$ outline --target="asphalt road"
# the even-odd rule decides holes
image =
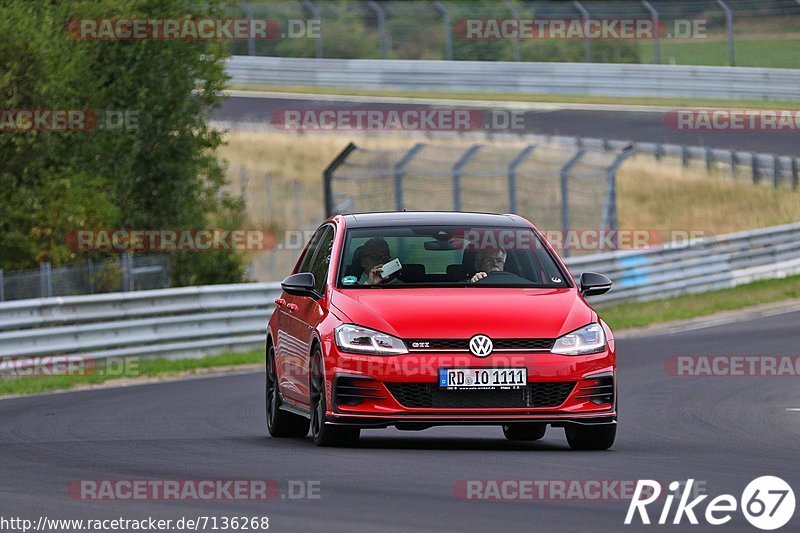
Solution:
[[[635,140],[639,142],[660,142],[680,145],[703,146],[784,155],[800,155],[800,130],[760,131],[755,135],[750,131],[678,131],[668,128],[664,121],[664,110],[642,111],[572,109],[566,108],[528,111],[524,112],[524,127],[520,131],[529,133],[614,139],[619,140]],[[398,104],[354,102],[348,99],[335,99],[315,100],[313,96],[288,98],[245,96],[236,95],[226,98],[221,107],[214,112],[213,119],[222,121],[269,124],[275,112],[284,110],[313,109],[326,110],[365,109],[431,108],[431,106],[416,104]],[[491,124],[491,115],[484,108],[485,125]]]
[[[205,516],[267,516],[274,531],[639,531],[654,527],[623,527],[627,501],[466,501],[454,497],[454,484],[466,479],[627,480],[650,478],[666,482],[691,478],[704,481],[707,494],[740,494],[749,481],[763,475],[778,475],[799,491],[798,442],[800,438],[800,411],[800,395],[796,377],[725,378],[668,376],[663,364],[672,355],[797,355],[799,312],[680,333],[619,340],[620,422],[616,445],[608,452],[575,452],[568,449],[561,429],[549,429],[544,440],[534,443],[507,443],[498,427],[438,428],[416,433],[391,430],[366,430],[357,449],[320,449],[309,440],[280,440],[265,437],[261,373],[122,388],[0,400],[0,516],[64,518],[172,518]],[[205,502],[81,501],[65,493],[71,479],[269,479],[277,481],[285,496],[289,480],[320,481],[320,499],[301,500]],[[724,530],[755,531],[738,512]],[[785,530],[800,529],[800,509]],[[700,525],[694,531],[714,529]]]

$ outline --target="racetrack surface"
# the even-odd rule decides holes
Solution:
[[[763,475],[778,475],[800,490],[800,468],[797,461],[800,424],[800,402],[796,377],[672,377],[664,369],[665,358],[674,355],[796,355],[800,311],[681,333],[619,340],[620,422],[616,445],[608,452],[575,452],[568,449],[562,430],[549,428],[544,440],[534,443],[505,442],[499,427],[437,428],[416,433],[393,430],[364,430],[359,446],[351,449],[316,448],[310,440],[273,439],[265,436],[262,373],[13,399],[0,401],[0,486],[3,516],[66,518],[166,518],[245,515],[269,516],[274,531],[638,531],[654,528],[640,525],[624,528],[627,501],[463,501],[454,496],[454,484],[465,479],[604,480],[703,480],[709,495],[732,494],[738,499],[749,481]],[[321,499],[312,500],[200,502],[80,501],[66,496],[67,482],[79,479],[273,479],[285,494],[287,480],[321,480]],[[724,530],[755,531],[738,511]],[[799,529],[800,510],[785,530]],[[650,511],[656,520],[662,505]],[[701,525],[693,531],[716,529]]]
[[[750,131],[678,131],[668,128],[664,121],[664,113],[670,109],[643,111],[635,110],[637,106],[631,106],[631,110],[610,110],[601,105],[598,110],[584,109],[559,108],[558,104],[547,104],[547,109],[524,112],[524,128],[515,132],[625,140],[730,149],[782,155],[800,156],[800,130],[760,131],[755,135]],[[407,109],[434,108],[431,104],[369,102],[367,96],[363,102],[350,97],[339,100],[329,96],[322,100],[315,99],[314,95],[293,95],[287,98],[256,96],[242,96],[240,92],[225,99],[221,107],[213,112],[213,119],[230,123],[269,124],[274,113],[284,110],[313,109],[321,110],[372,109]],[[473,103],[464,100],[463,104],[455,103],[437,108],[457,108],[462,105],[474,110]]]

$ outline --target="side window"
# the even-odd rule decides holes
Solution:
[[[315,290],[321,295],[325,286],[328,270],[331,260],[332,249],[334,237],[334,232],[332,228],[327,227],[327,231],[321,237],[317,252],[313,260],[310,270],[314,275],[315,279]]]
[[[310,270],[312,260],[320,239],[323,234],[328,228],[328,226],[324,226],[319,228],[312,237],[307,246],[299,267],[297,271],[298,273],[303,272],[309,272]]]

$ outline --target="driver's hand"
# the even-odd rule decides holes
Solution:
[[[367,285],[375,285],[383,283],[386,281],[381,275],[382,271],[382,266],[384,265],[380,265],[373,268],[369,273],[367,281]]]
[[[470,280],[470,282],[476,282],[481,279],[485,278],[488,274],[485,272],[477,272]]]

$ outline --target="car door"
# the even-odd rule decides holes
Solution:
[[[275,357],[278,383],[283,396],[291,398],[297,402],[302,401],[302,395],[296,388],[298,379],[295,375],[300,367],[297,361],[301,356],[298,335],[302,332],[297,319],[295,306],[298,306],[298,298],[283,292],[280,298],[276,302],[275,312],[276,320]],[[296,269],[293,273],[308,272],[322,236],[327,230],[327,226],[323,226],[316,231],[307,244]]]
[[[286,360],[287,381],[286,395],[295,401],[310,406],[309,393],[310,349],[313,331],[322,319],[324,312],[319,300],[308,296],[300,296],[286,295],[286,317],[287,346],[291,354]],[[326,225],[317,245],[312,259],[306,271],[311,272],[315,278],[315,290],[317,294],[324,295],[328,269],[330,265],[334,238],[333,226]]]

